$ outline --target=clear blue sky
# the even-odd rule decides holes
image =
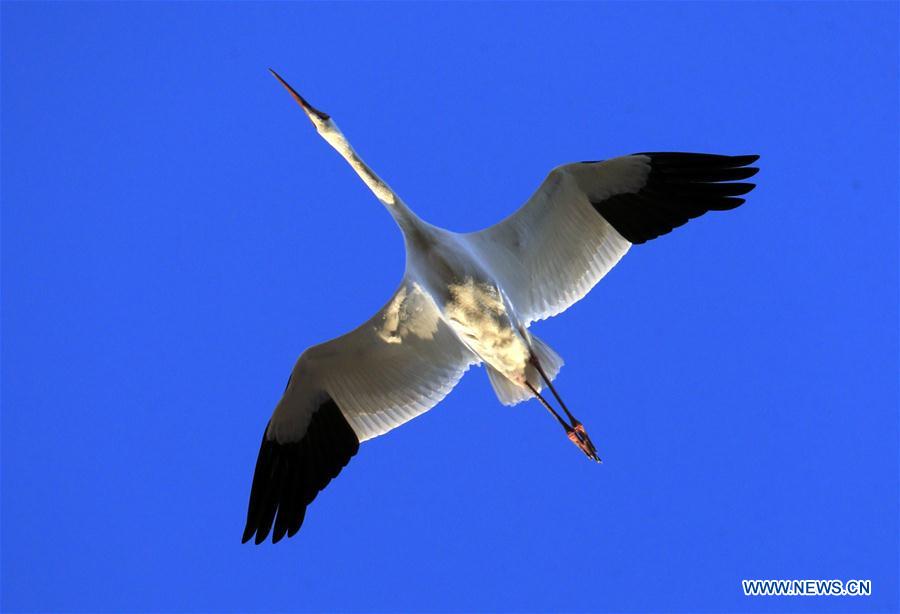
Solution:
[[[46,4],[2,3],[2,606],[4,610],[679,611],[896,611],[898,607],[898,4],[618,4],[520,5]],[[266,70],[270,65],[337,120],[362,155],[427,221],[459,231],[485,227],[519,206],[554,165],[651,149],[761,154],[758,188],[738,211],[706,217],[630,253],[584,302],[535,330],[567,360],[558,385],[601,449],[602,467],[583,458],[534,401],[511,409],[498,405],[483,371],[475,371],[434,411],[368,444],[311,507],[301,534],[274,547],[239,544],[262,429],[301,350],[362,323],[391,295],[403,271],[402,240],[392,221]],[[860,578],[873,580],[872,598],[744,598],[741,578]]]

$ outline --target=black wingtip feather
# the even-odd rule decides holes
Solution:
[[[242,544],[254,539],[255,544],[261,544],[271,531],[273,543],[277,543],[286,536],[290,538],[298,532],[305,517],[306,508],[316,496],[340,471],[358,451],[360,441],[332,399],[326,399],[312,416],[305,435],[300,441],[280,444],[266,437],[267,427],[262,441],[252,484],[246,524],[242,537]]]
[[[758,160],[760,156],[756,154],[732,156],[717,154],[674,152],[642,152],[634,155],[642,155],[650,157],[656,163],[674,166],[689,167],[732,168],[747,166]]]
[[[758,155],[729,156],[714,154],[671,152],[644,152],[636,155],[647,156],[650,160],[650,171],[643,188],[636,192],[614,195],[592,203],[593,207],[630,243],[642,243],[662,235],[709,211],[721,211],[733,209],[744,203],[745,199],[737,197],[747,194],[757,185],[739,181],[756,175],[758,168],[747,166],[759,159]]]

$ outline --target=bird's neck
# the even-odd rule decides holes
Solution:
[[[322,132],[321,136],[342,156],[377,198],[384,205],[405,234],[413,233],[424,223],[374,171],[362,160],[339,129],[335,129]]]

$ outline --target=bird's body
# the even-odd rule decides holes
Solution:
[[[432,227],[422,233],[422,240],[408,244],[409,264],[406,277],[433,303],[441,318],[453,331],[459,342],[469,349],[477,360],[490,366],[512,381],[524,386],[525,370],[530,352],[528,333],[509,301],[505,296],[483,255],[466,235],[457,234]]]
[[[285,390],[265,430],[253,482],[244,541],[254,536],[259,544],[274,526],[273,542],[297,532],[308,504],[356,453],[360,442],[384,433],[433,407],[448,393],[471,365],[483,364],[500,402],[510,405],[536,396],[564,428],[569,439],[591,459],[600,460],[582,424],[570,413],[552,384],[563,361],[549,346],[529,331],[532,322],[555,315],[583,297],[619,260],[633,244],[652,239],[709,210],[729,210],[744,202],[737,196],[751,190],[754,184],[733,182],[753,175],[757,169],[747,167],[757,156],[719,156],[703,154],[653,153],[558,166],[523,207],[496,225],[476,233],[456,233],[430,225],[419,217],[362,161],[328,115],[312,107],[276,74],[306,113],[321,136],[339,152],[394,217],[404,236],[408,262],[402,282],[387,304],[366,323],[347,334],[306,350],[298,359]],[[540,394],[546,384],[569,420],[564,420]]]

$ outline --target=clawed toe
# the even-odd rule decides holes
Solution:
[[[575,427],[567,430],[567,436],[571,442],[578,446],[583,453],[591,459],[597,462],[602,462],[598,455],[594,445],[588,436],[582,425],[579,422]]]
[[[567,432],[567,436],[571,442],[578,446],[579,448],[584,449],[584,443],[580,436],[578,432],[572,429]]]

